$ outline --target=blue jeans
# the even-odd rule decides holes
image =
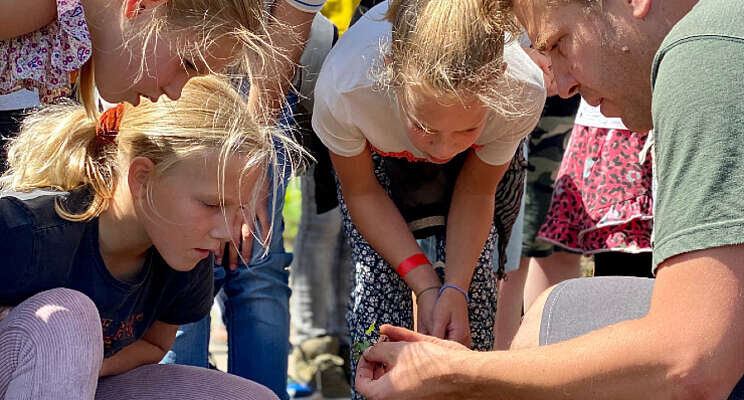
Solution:
[[[284,174],[276,191],[276,204],[273,211],[273,230],[268,254],[264,256],[264,248],[254,240],[252,256],[248,266],[241,262],[236,271],[229,271],[221,266],[215,266],[215,288],[216,298],[221,307],[228,335],[228,372],[261,383],[275,392],[280,399],[289,399],[286,390],[288,354],[290,349],[289,340],[289,304],[290,290],[288,284],[289,272],[287,268],[292,260],[292,254],[285,252],[282,236],[284,228],[282,213],[288,174]],[[207,367],[210,326],[210,316],[199,321],[179,327],[175,343],[162,362]],[[267,203],[271,215],[273,194]]]
[[[301,177],[302,212],[294,247],[295,258],[293,262],[290,285],[292,289],[291,313],[295,334],[292,341],[297,345],[306,340],[318,336],[329,335],[337,337],[343,344],[349,344],[345,315],[349,297],[352,263],[351,252],[342,229],[342,217],[338,208],[320,214],[316,212],[314,166]]]

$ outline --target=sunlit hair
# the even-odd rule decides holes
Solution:
[[[520,27],[512,13],[509,0],[390,0],[389,8],[385,17],[392,25],[392,43],[382,43],[382,53],[389,57],[381,64],[382,70],[377,82],[382,86],[394,88],[404,108],[416,103],[416,92],[434,96],[440,101],[465,101],[472,98],[478,99],[488,108],[506,116],[519,116],[526,112],[519,82],[505,74],[503,56],[505,43],[518,36]]]
[[[229,157],[239,155],[244,162],[240,180],[249,172],[258,176],[251,198],[239,200],[246,206],[248,221],[253,221],[254,213],[261,187],[266,187],[269,166],[285,165],[292,172],[292,161],[300,151],[298,145],[278,130],[256,124],[249,114],[245,101],[226,80],[211,76],[194,78],[187,83],[179,100],[161,99],[157,104],[144,99],[137,108],[125,103],[118,134],[115,142],[105,142],[96,137],[96,120],[87,116],[83,107],[75,104],[52,105],[32,114],[23,122],[21,132],[11,143],[8,150],[9,169],[0,179],[0,190],[25,191],[46,188],[62,191],[71,191],[88,186],[92,197],[83,207],[71,208],[57,202],[56,209],[61,217],[74,221],[88,220],[99,215],[110,206],[118,181],[134,157],[146,157],[155,163],[155,172],[148,186],[148,192],[154,181],[180,161],[193,157],[203,157],[211,152],[219,151],[218,185],[222,203],[225,184],[238,184],[233,182],[224,182],[225,168]],[[276,143],[286,149],[279,162],[275,147]]]
[[[268,33],[269,21],[274,29],[285,26],[270,16],[266,0],[169,0],[161,2],[132,19],[126,19],[125,14],[126,1],[121,1],[122,7],[120,26],[124,34],[122,50],[139,55],[140,60],[138,81],[152,67],[145,64],[147,44],[160,40],[167,36],[182,61],[185,59],[205,61],[209,48],[219,42],[235,47],[234,61],[225,68],[238,76],[249,78],[252,69],[248,66],[259,63],[265,63],[267,58],[283,57],[272,45]],[[93,95],[94,79],[94,67],[91,59],[81,70],[79,77],[79,99],[85,106],[89,115],[96,115],[95,99]],[[286,27],[280,32],[284,34],[294,34]],[[226,71],[210,71],[201,71],[201,73],[225,73]],[[141,48],[133,48],[133,43],[141,44]]]

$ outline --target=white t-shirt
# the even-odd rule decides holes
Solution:
[[[359,155],[369,143],[370,147],[381,154],[420,160],[425,160],[425,156],[408,139],[395,96],[389,91],[375,87],[375,76],[382,61],[381,44],[391,41],[391,24],[382,19],[387,10],[387,2],[383,2],[370,10],[341,37],[324,62],[315,89],[315,97],[312,125],[320,139],[330,151],[338,155],[349,157]],[[492,112],[481,135],[475,142],[473,147],[481,160],[492,165],[501,165],[511,160],[520,141],[532,131],[539,119],[545,100],[545,92],[542,73],[515,40],[507,45],[504,51],[504,57],[507,64],[507,73],[523,85],[522,97],[527,101],[530,114],[509,119]]]
[[[590,105],[582,98],[580,104],[574,123],[580,125],[591,127],[611,129],[622,130],[628,130],[619,118],[609,118],[601,114],[600,107],[594,107]]]
[[[30,108],[38,106],[41,103],[36,88],[33,91],[22,89],[4,95],[0,95],[0,111],[18,110]]]
[[[289,4],[302,11],[310,13],[314,13],[320,11],[323,7],[327,0],[286,0]]]

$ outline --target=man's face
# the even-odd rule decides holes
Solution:
[[[534,47],[550,57],[559,95],[565,99],[579,92],[589,104],[600,107],[602,114],[609,117],[620,117],[629,129],[637,131],[646,131],[652,128],[651,107],[650,70],[655,49],[648,49],[636,26],[637,22],[630,9],[617,0],[604,0],[600,9],[592,9],[577,0],[571,0],[548,6],[545,0],[514,0],[515,11],[518,18],[527,31]]]

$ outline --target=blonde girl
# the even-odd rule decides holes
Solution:
[[[260,82],[261,88],[268,92],[278,84],[280,92],[287,87],[280,84],[292,78],[292,61],[299,58],[315,12],[322,8],[324,0],[275,0],[220,0],[8,0],[0,3],[0,95],[22,88],[38,89],[41,102],[48,103],[70,94],[71,72],[79,70],[83,102],[90,112],[95,112],[92,91],[93,81],[104,99],[113,103],[125,101],[137,106],[141,98],[155,100],[164,94],[173,100],[178,98],[186,81],[192,77],[212,72],[223,72],[229,65],[237,73],[250,72],[246,61],[253,60],[264,77]],[[252,93],[253,103],[259,102],[259,95]],[[267,11],[273,13],[276,18],[266,18]],[[263,97],[284,97],[279,93]],[[275,43],[278,51],[268,44]]]
[[[6,268],[0,269],[0,305],[5,306],[7,315],[0,323],[0,391],[8,398],[58,399],[171,398],[276,398],[268,389],[244,379],[189,367],[156,365],[173,343],[178,325],[199,320],[209,313],[213,296],[213,252],[233,237],[237,222],[250,217],[254,189],[266,179],[267,164],[276,162],[273,141],[283,138],[255,125],[242,98],[226,83],[212,76],[190,80],[178,101],[144,102],[137,107],[122,103],[102,114],[98,121],[89,118],[81,105],[55,105],[30,116],[9,150],[10,168],[2,178],[0,203],[0,247]]]
[[[481,351],[492,348],[495,290],[492,263],[502,270],[505,259],[504,250],[519,207],[524,175],[518,145],[537,123],[545,96],[541,71],[515,42],[504,45],[510,32],[516,31],[516,24],[501,11],[499,0],[396,0],[375,6],[347,31],[327,57],[316,86],[313,127],[331,154],[339,184],[341,207],[356,266],[348,318],[352,340],[359,343],[372,338],[367,328],[384,323],[413,327],[411,291],[416,294],[418,331],[468,344]],[[430,237],[435,249],[425,256],[416,239]],[[499,260],[491,261],[491,253],[498,246]]]

